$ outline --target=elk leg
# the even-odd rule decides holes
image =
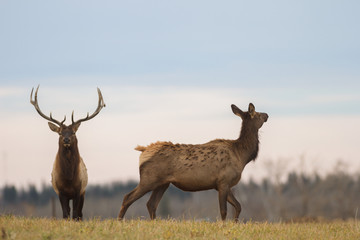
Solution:
[[[74,197],[73,200],[73,212],[72,219],[74,220],[78,220],[78,213],[79,201],[79,197],[78,195]]]
[[[241,206],[240,204],[235,197],[232,191],[230,190],[228,194],[227,201],[235,208],[234,219],[235,222],[238,222],[239,217],[241,210]]]
[[[69,201],[70,199],[64,195],[60,193],[59,192],[59,197],[63,213],[63,218],[65,219],[69,219],[70,217],[70,208]]]
[[[226,219],[227,211],[227,201],[229,190],[229,188],[227,187],[220,187],[218,188],[219,198],[220,212],[222,220],[224,221]]]
[[[155,189],[154,189],[148,202],[147,203],[147,207],[150,217],[152,220],[156,218],[156,210],[161,199],[163,195],[169,186],[169,183],[162,185],[159,187]]]
[[[84,200],[84,194],[82,195],[77,195],[73,200],[73,219],[78,221],[82,219],[82,208]]]
[[[122,206],[118,216],[118,220],[122,220],[129,206],[138,199],[142,197],[143,195],[152,190],[150,187],[143,186],[139,184],[136,188],[129,193],[125,195],[125,196],[123,200]]]
[[[85,191],[81,196],[80,194],[80,199],[79,208],[78,212],[79,220],[82,220],[83,215],[82,211],[84,203],[85,193]]]

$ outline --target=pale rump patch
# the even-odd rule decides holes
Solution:
[[[163,142],[157,141],[159,142],[152,143],[146,147],[142,146],[138,146],[134,149],[142,152],[139,159],[139,166],[140,166],[145,162],[150,159],[154,155],[161,149],[165,146],[173,145],[173,143],[171,142]]]
[[[135,150],[140,151],[142,152],[146,150],[146,147],[138,145],[139,146],[135,147]]]

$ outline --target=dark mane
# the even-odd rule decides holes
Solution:
[[[43,113],[40,108],[38,102],[38,95],[39,86],[38,86],[33,99],[34,87],[32,90],[30,96],[30,102],[40,116],[48,121],[48,125],[51,130],[59,135],[59,147],[53,167],[51,175],[52,179],[51,182],[54,189],[58,195],[60,201],[64,219],[70,218],[70,200],[73,199],[73,213],[72,218],[75,220],[81,220],[83,215],[82,212],[85,194],[85,190],[88,180],[87,169],[79,153],[76,133],[81,123],[90,120],[96,116],[105,105],[100,89],[97,87],[98,97],[98,104],[96,110],[91,115],[87,113],[86,117],[74,121],[74,110],[72,113],[71,118],[72,124],[68,126],[64,124],[66,120],[66,115],[62,121],[60,121],[53,118],[51,112],[49,116]]]
[[[235,208],[234,216],[234,220],[238,221],[241,210],[241,205],[235,197],[231,189],[234,186],[240,181],[242,173],[247,163],[256,159],[259,149],[258,131],[268,119],[268,114],[256,112],[254,104],[250,103],[248,109],[248,113],[243,111],[233,104],[231,106],[233,113],[242,119],[242,126],[239,138],[235,140],[216,139],[203,144],[167,144],[163,142],[157,142],[145,147],[139,146],[135,149],[141,151],[139,162],[140,178],[140,182],[132,191],[125,195],[118,217],[119,220],[123,219],[128,207],[148,192],[152,192],[149,200],[146,205],[151,219],[156,219],[156,210],[161,199],[164,193],[171,184],[184,191],[200,191],[214,189],[218,191],[218,197],[221,217],[222,221],[226,219],[228,202]]]
[[[244,157],[248,160],[245,162],[249,163],[251,161],[256,159],[258,155],[259,147],[259,143],[258,130],[249,120],[246,124],[247,119],[243,120],[242,126],[239,138],[235,141],[235,144],[238,149],[239,152],[242,153],[246,152],[248,154]]]
[[[65,180],[70,182],[74,179],[76,179],[78,171],[80,159],[79,151],[77,146],[77,142],[76,145],[74,142],[69,148],[65,148],[62,144],[59,144],[59,152],[58,152],[60,168],[64,177]]]

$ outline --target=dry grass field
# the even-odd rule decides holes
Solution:
[[[0,216],[1,239],[88,239],[137,239],[141,240],[150,239],[250,239],[260,239],[264,240],[271,239],[343,239],[360,239],[360,224],[356,221],[346,221],[302,223],[259,223],[255,222],[241,223],[235,223],[231,221],[221,222],[162,220],[151,221],[145,220],[129,220],[120,222],[114,219],[108,220],[91,219],[80,222],[47,219],[43,218],[29,218],[9,216]]]

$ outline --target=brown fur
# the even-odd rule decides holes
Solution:
[[[141,151],[140,160],[140,180],[139,184],[135,189],[125,196],[118,218],[122,220],[128,207],[135,201],[146,193],[152,190],[152,194],[147,204],[149,214],[153,220],[156,216],[156,209],[163,194],[171,183],[177,187],[185,191],[198,191],[212,189],[216,189],[219,193],[219,200],[221,216],[224,221],[227,212],[226,205],[226,200],[235,207],[235,220],[237,220],[241,210],[240,204],[235,198],[231,190],[232,187],[238,183],[245,165],[257,157],[259,147],[258,134],[258,130],[269,116],[265,113],[257,113],[253,105],[249,103],[249,112],[243,112],[234,105],[232,107],[234,113],[242,118],[243,122],[240,137],[235,140],[216,139],[204,144],[174,144],[170,142],[159,142],[153,143],[146,147],[140,145],[134,149]]]
[[[73,219],[80,220],[82,219],[82,209],[84,201],[85,189],[88,181],[87,170],[85,165],[79,153],[77,139],[75,133],[75,126],[73,125],[68,126],[63,125],[57,129],[53,127],[51,129],[59,133],[59,149],[54,164],[52,174],[52,184],[55,191],[58,195],[61,203],[64,218],[70,218],[70,211],[69,200],[73,199]],[[65,138],[70,139],[69,146],[64,146]],[[77,131],[78,126],[76,128]]]
[[[49,121],[48,124],[51,130],[59,134],[59,147],[53,167],[53,170],[51,174],[52,178],[52,184],[55,191],[59,197],[63,213],[63,218],[70,218],[70,210],[69,201],[73,199],[73,219],[77,220],[81,220],[83,215],[82,211],[84,200],[86,186],[88,181],[87,170],[82,158],[80,157],[77,139],[75,134],[82,122],[87,121],[95,117],[101,110],[105,106],[100,89],[97,89],[99,99],[97,108],[92,115],[87,114],[85,118],[74,121],[74,111],[72,114],[72,124],[68,126],[64,124],[66,117],[61,122],[53,118],[50,112],[50,117],[42,113],[38,104],[37,96],[39,85],[36,90],[34,100],[32,99],[34,89],[32,89],[30,97],[30,102],[35,108],[39,115]]]

